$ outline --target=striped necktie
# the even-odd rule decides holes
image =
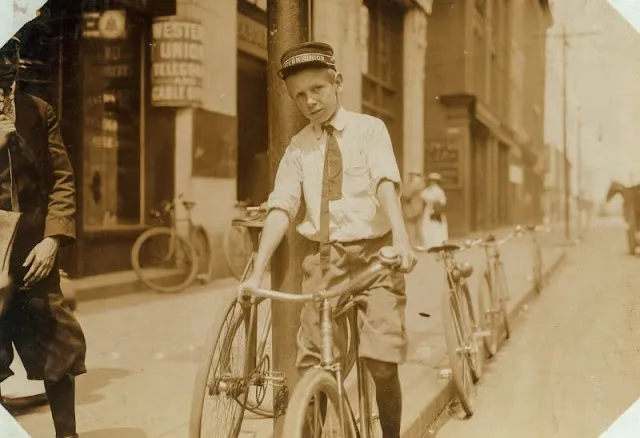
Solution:
[[[323,271],[328,271],[330,259],[330,213],[329,202],[342,199],[343,175],[343,170],[342,157],[335,133],[335,128],[329,124],[322,127],[327,135],[321,193],[320,224],[319,237],[321,242],[320,249],[320,260]]]
[[[15,123],[16,118],[15,115],[15,110],[13,101],[13,97],[11,92],[11,88],[3,89],[3,106],[2,113],[6,116],[13,122]]]

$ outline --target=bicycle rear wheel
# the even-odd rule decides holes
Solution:
[[[365,360],[359,358],[358,363],[359,380],[358,378],[359,392],[359,407],[358,426],[360,434],[360,438],[383,438],[376,398],[376,392],[375,383],[366,365]]]
[[[132,265],[140,280],[148,287],[158,292],[165,293],[171,293],[180,292],[194,281],[198,270],[198,258],[194,247],[170,228],[153,228],[142,233],[134,243],[131,254]]]
[[[465,302],[466,297],[457,284],[456,291],[452,293],[448,289],[444,295],[443,312],[443,319],[446,345],[453,379],[456,392],[464,410],[468,416],[474,415],[475,407],[475,400],[476,390],[474,384],[474,375],[469,353],[471,346],[471,339],[476,337],[472,332],[468,317],[464,317],[468,307]]]
[[[254,249],[250,231],[244,226],[233,225],[224,233],[223,240],[223,250],[228,267],[232,274],[236,279],[241,280],[246,267],[250,260]]]
[[[285,418],[283,438],[355,438],[359,436],[357,432],[352,413],[347,406],[345,394],[341,404],[336,378],[330,373],[321,369],[312,369],[305,373],[294,389]],[[341,416],[345,420],[343,425],[340,420]]]
[[[504,331],[505,338],[510,339],[510,324],[507,304],[509,297],[507,280],[503,262],[498,262],[495,266],[494,270],[496,279],[495,290],[496,297],[499,299],[500,311],[502,319],[501,323]]]

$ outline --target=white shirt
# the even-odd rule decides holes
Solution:
[[[399,188],[401,183],[399,171],[388,131],[383,121],[368,115],[350,112],[341,107],[332,121],[343,162],[343,195],[341,199],[330,202],[330,241],[346,242],[379,237],[388,233],[391,228],[386,215],[377,198],[377,187],[381,180],[391,180]],[[277,209],[285,210],[292,221],[298,213],[303,193],[306,205],[306,216],[297,229],[300,234],[312,240],[319,241],[321,197],[326,135],[319,125],[310,123],[293,137],[279,165],[274,188],[267,202],[268,210]]]

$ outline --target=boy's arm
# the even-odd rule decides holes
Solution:
[[[295,217],[300,207],[302,192],[302,169],[299,151],[289,145],[279,165],[273,189],[267,202],[268,214],[261,234],[261,238],[254,265],[254,270],[252,276],[256,279],[261,279],[273,254],[284,237],[290,223]]]
[[[410,271],[415,264],[415,257],[406,228],[401,208],[400,197],[402,192],[400,174],[387,128],[382,120],[376,119],[367,143],[366,155],[374,186],[374,192],[387,216],[393,235],[394,246],[402,259],[402,270]]]

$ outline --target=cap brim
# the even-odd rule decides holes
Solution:
[[[311,61],[303,64],[299,64],[283,68],[278,71],[278,75],[281,79],[285,79],[289,76],[293,74],[304,70],[313,69],[318,69],[325,68],[329,69],[336,70],[335,65],[329,64],[319,61]]]

